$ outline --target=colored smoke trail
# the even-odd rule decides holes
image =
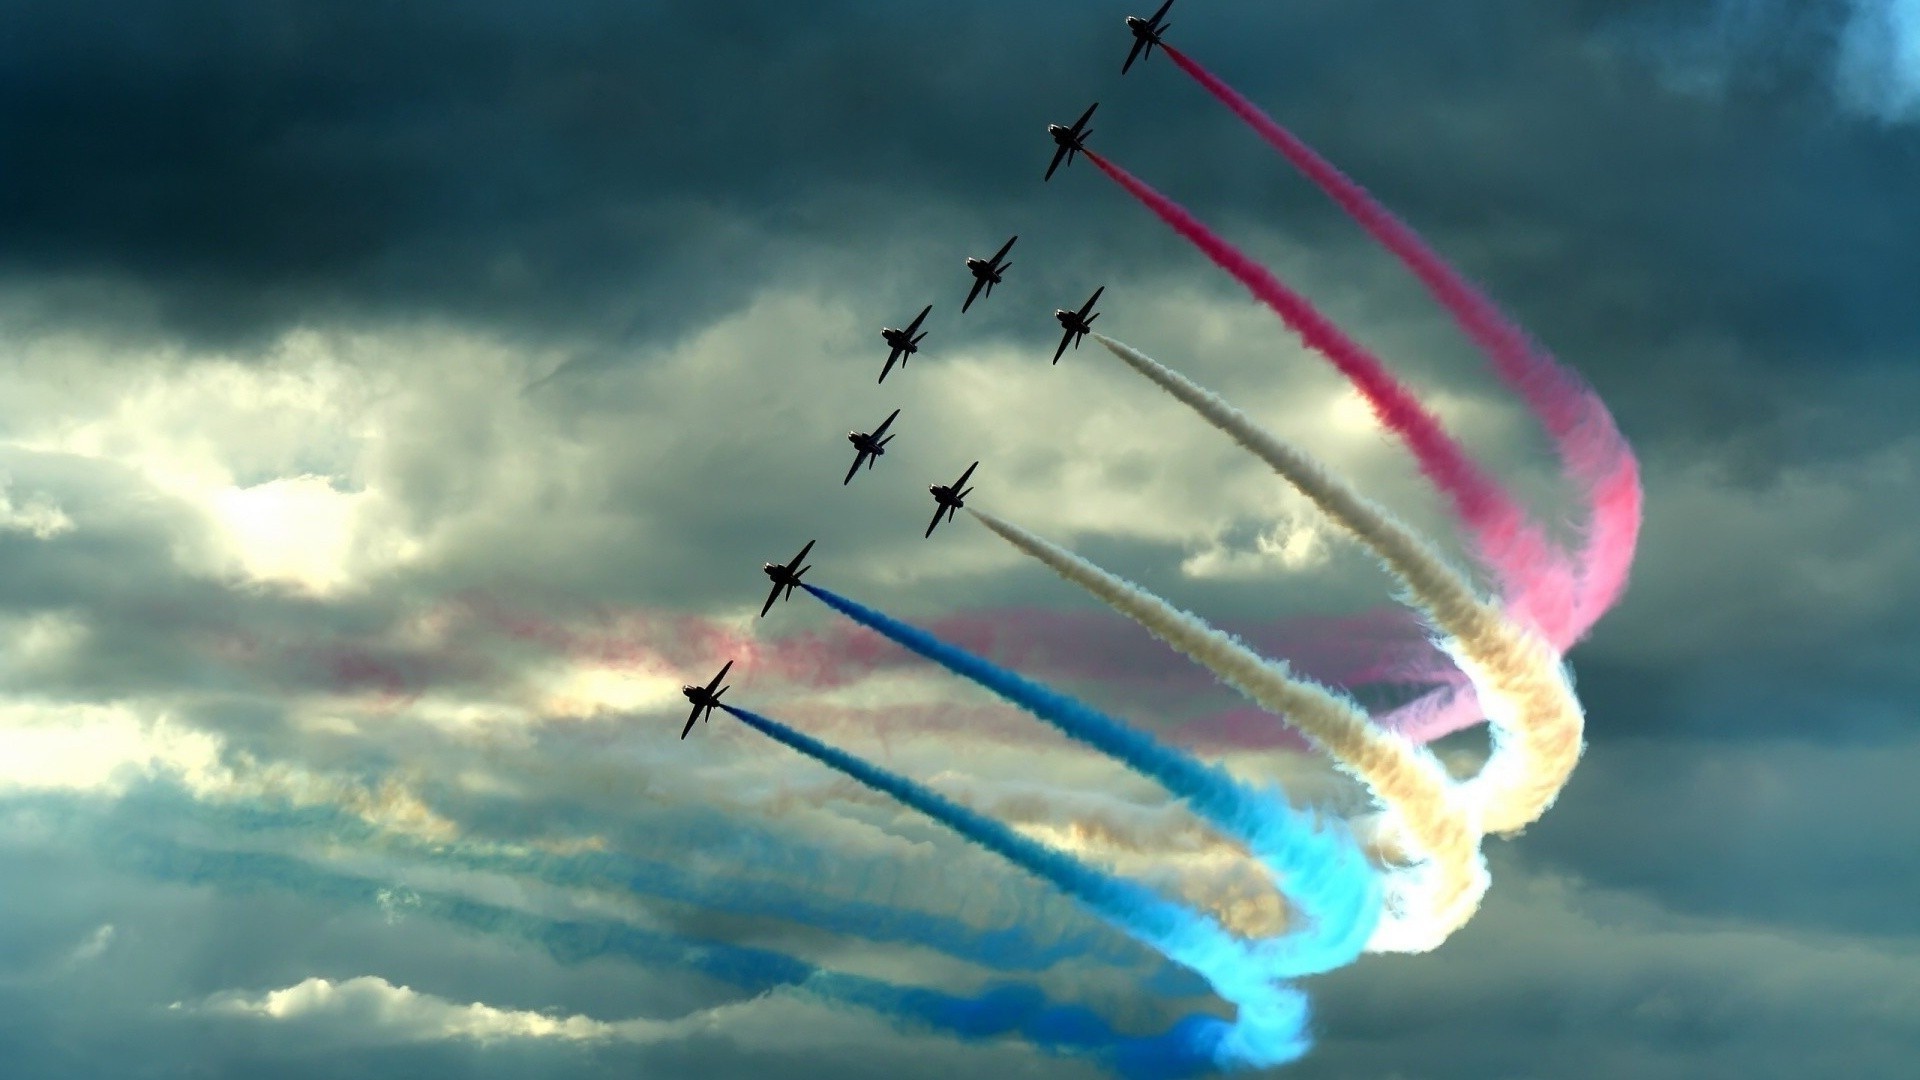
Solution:
[[[1470,785],[1483,830],[1512,832],[1536,820],[1556,799],[1581,754],[1584,717],[1552,644],[1505,617],[1499,609],[1480,600],[1467,580],[1451,567],[1419,536],[1304,453],[1267,432],[1222,399],[1126,345],[1099,334],[1094,335],[1107,349],[1265,462],[1334,521],[1380,557],[1444,638],[1441,644],[1474,684],[1493,734],[1494,750],[1481,774]]]
[[[1238,1006],[1238,1018],[1231,1024],[1213,1017],[1189,1017],[1171,1034],[1197,1057],[1220,1066],[1266,1067],[1297,1059],[1308,1049],[1306,996],[1277,980],[1278,973],[1258,959],[1259,946],[1244,945],[1209,918],[1170,902],[1142,885],[1108,875],[1021,835],[996,820],[970,810],[930,790],[751,711],[722,704],[726,712],[769,737],[857,781],[889,795],[1052,884],[1121,929],[1202,975],[1221,997]]]
[[[801,586],[840,613],[997,694],[1065,733],[1159,782],[1211,825],[1246,844],[1251,854],[1271,870],[1308,924],[1275,942],[1286,947],[1286,975],[1301,975],[1328,971],[1353,961],[1373,931],[1380,907],[1377,879],[1344,829],[1323,826],[1291,807],[1278,790],[1251,790],[1222,769],[1201,762],[1074,699],[1034,683],[913,627],[821,587]],[[1326,701],[1338,700],[1323,690]]]
[[[1497,575],[1504,595],[1519,595],[1529,581],[1552,580],[1567,583],[1541,592],[1544,596],[1571,595],[1572,568],[1509,493],[1472,461],[1429,411],[1374,356],[1270,272],[1211,231],[1190,212],[1090,149],[1084,153],[1095,165],[1245,286],[1254,296],[1278,314],[1311,348],[1325,356],[1367,399],[1381,422],[1408,446],[1422,471],[1445,497],[1470,534],[1477,557]]]
[[[971,1042],[1015,1034],[1047,1052],[1098,1055],[1134,1077],[1173,1076],[1198,1073],[1192,1050],[1229,1025],[1213,1017],[1189,1018],[1164,1037],[1140,1038],[1122,1035],[1088,1008],[1053,1003],[1041,989],[1027,984],[996,984],[972,998],[828,969],[771,949],[669,935],[616,920],[550,918],[452,893],[406,889],[408,915],[431,918],[479,935],[533,944],[564,965],[609,957],[696,973],[756,995],[785,988],[826,1001],[867,1009],[899,1023],[949,1033]],[[377,910],[393,883],[324,869],[292,857],[266,852],[209,850],[151,836],[113,837],[109,858],[117,864],[161,880],[242,889],[265,886],[286,890],[305,898]]]
[[[1520,395],[1545,428],[1567,473],[1581,486],[1588,505],[1588,525],[1578,562],[1580,576],[1571,596],[1542,595],[1571,583],[1562,578],[1537,579],[1507,600],[1532,615],[1546,636],[1562,651],[1579,639],[1617,600],[1625,586],[1640,530],[1642,498],[1636,459],[1600,398],[1573,372],[1563,366],[1399,218],[1314,149],[1206,69],[1169,44],[1162,47],[1172,61],[1258,133],[1416,276],[1468,337],[1486,354],[1499,378]]]
[[[1355,704],[1318,685],[1292,676],[1282,665],[1261,656],[1192,615],[1040,537],[979,509],[969,511],[992,531],[1215,673],[1220,679],[1270,711],[1283,715],[1351,774],[1365,783],[1391,812],[1391,822],[1402,833],[1394,839],[1428,864],[1388,881],[1387,911],[1368,947],[1375,951],[1423,951],[1434,947],[1471,918],[1489,882],[1479,847],[1481,835],[1455,787],[1430,752],[1374,727]]]

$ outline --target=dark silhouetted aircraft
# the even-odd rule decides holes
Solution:
[[[1056,309],[1054,316],[1064,329],[1065,333],[1052,361],[1057,364],[1070,342],[1077,349],[1080,340],[1091,331],[1091,323],[1100,316],[1089,313],[1105,289],[1101,285],[1077,312],[1063,309]]]
[[[916,336],[916,332],[929,313],[932,305],[930,303],[904,330],[885,326],[882,331],[883,338],[891,347],[891,352],[878,380],[882,383],[896,361],[917,352],[919,342],[927,335],[923,332]]]
[[[1043,180],[1049,180],[1064,158],[1070,165],[1076,153],[1085,150],[1084,140],[1092,131],[1083,129],[1099,103],[1095,102],[1070,128],[1056,124],[1049,124],[1048,131],[1058,146]]]
[[[991,295],[993,285],[1001,282],[1001,275],[1011,264],[1001,262],[1018,238],[1017,234],[1008,240],[994,256],[986,260],[970,257],[964,261],[975,280],[961,310],[965,313],[984,286],[987,296]]]
[[[879,456],[884,454],[886,445],[895,437],[885,433],[901,410],[896,409],[872,433],[850,432],[848,437],[857,450],[855,461],[843,480],[844,487],[858,471],[864,462],[870,469]]]
[[[964,499],[972,489],[965,486],[980,462],[975,461],[952,486],[933,485],[928,488],[936,501],[936,512],[924,536],[930,538],[932,530],[941,522],[943,513],[949,522],[960,507],[964,506]]]
[[[801,577],[810,566],[801,569],[800,565],[816,541],[810,540],[788,564],[763,563],[763,572],[773,581],[773,586],[760,615],[764,618],[775,601],[782,598],[782,589],[789,598],[793,589],[801,583]]]
[[[1122,70],[1124,75],[1143,51],[1150,57],[1154,45],[1164,44],[1160,37],[1170,26],[1161,22],[1175,0],[1166,0],[1152,17],[1144,20],[1136,16],[1127,16],[1124,21],[1134,37],[1134,42]]]
[[[733,663],[730,659],[711,682],[705,686],[695,685],[683,685],[683,693],[693,704],[693,709],[680,736],[683,741],[696,723],[720,704],[719,700],[728,688],[719,686]]]

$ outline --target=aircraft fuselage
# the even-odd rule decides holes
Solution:
[[[966,264],[971,273],[976,277],[992,281],[997,284],[1001,281],[1000,271],[992,265],[989,261],[971,257],[966,259]]]

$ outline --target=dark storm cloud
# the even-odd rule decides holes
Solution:
[[[99,0],[85,5],[24,2],[0,14],[0,151],[9,163],[0,223],[9,274],[129,278],[154,291],[168,326],[218,335],[264,330],[323,314],[448,312],[599,344],[657,338],[735,304],[770,277],[822,276],[890,301],[951,277],[958,253],[1025,230],[1025,269],[1191,259],[1091,175],[1070,174],[1041,189],[1042,124],[1101,96],[1100,142],[1179,195],[1324,238],[1338,219],[1259,145],[1162,63],[1119,81],[1125,38],[1110,4],[583,4],[561,14],[532,3],[148,4]],[[1839,117],[1788,82],[1710,102],[1662,87],[1647,55],[1613,31],[1621,14],[1658,15],[1667,5],[1536,5],[1514,0],[1237,6],[1183,18],[1180,41],[1328,151],[1456,253],[1574,359],[1637,391],[1654,375],[1684,398],[1691,376],[1671,371],[1677,340],[1712,330],[1772,363],[1882,359],[1917,336],[1903,284],[1920,275],[1920,205],[1902,197],[1913,164],[1911,140]]]

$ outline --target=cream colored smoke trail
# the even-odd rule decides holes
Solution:
[[[1258,655],[1231,636],[1040,537],[988,513],[973,508],[973,515],[994,532],[1138,623],[1166,643],[1199,662],[1261,706],[1282,715],[1369,788],[1390,811],[1390,841],[1429,862],[1389,880],[1388,912],[1370,947],[1378,951],[1422,951],[1435,946],[1472,916],[1486,887],[1487,875],[1479,850],[1480,833],[1443,768],[1428,751],[1373,725],[1357,704]]]
[[[1513,832],[1536,820],[1558,796],[1582,751],[1583,714],[1557,654],[1545,641],[1505,617],[1498,608],[1483,601],[1463,575],[1446,563],[1424,540],[1301,451],[1271,435],[1222,399],[1128,346],[1095,333],[1102,345],[1266,462],[1339,525],[1374,552],[1406,586],[1417,606],[1445,637],[1441,643],[1475,685],[1493,733],[1494,750],[1482,772],[1465,786],[1485,831]]]

